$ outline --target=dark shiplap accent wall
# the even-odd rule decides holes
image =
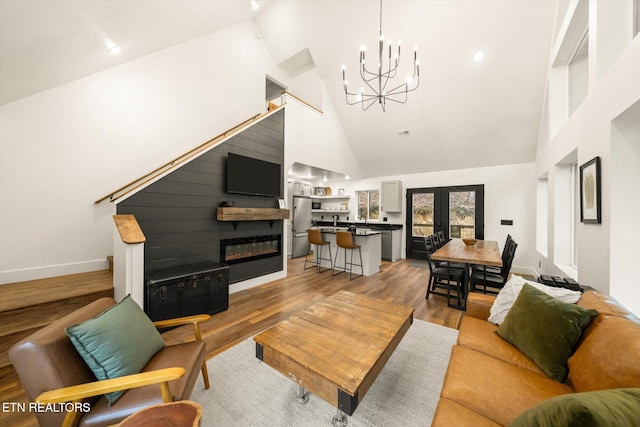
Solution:
[[[117,205],[117,214],[134,214],[147,238],[145,245],[145,270],[203,261],[220,262],[220,240],[224,239],[284,233],[282,221],[275,221],[272,226],[266,221],[239,222],[235,231],[232,222],[217,222],[216,209],[224,201],[234,201],[236,207],[263,207],[274,208],[278,206],[277,197],[248,196],[226,193],[226,159],[229,152],[284,165],[284,110],[281,110],[206,153],[188,163]],[[271,273],[282,270],[283,257],[278,256],[232,265],[229,269],[231,283]],[[281,190],[282,196],[284,179],[281,179]],[[287,252],[283,247],[283,256]],[[254,176],[257,181],[261,176]]]

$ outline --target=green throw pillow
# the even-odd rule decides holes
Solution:
[[[640,388],[631,388],[627,389],[615,389],[569,394],[555,397],[544,401],[524,412],[509,424],[509,427],[599,427],[637,427],[640,422]]]
[[[68,326],[65,331],[76,349],[93,372],[97,379],[104,380],[139,373],[153,355],[164,347],[164,341],[151,321],[134,300],[127,296],[119,303],[109,308],[95,317],[79,324]],[[111,406],[125,391],[104,394]]]
[[[561,382],[567,374],[567,362],[580,338],[583,330],[598,313],[596,310],[583,308],[576,305],[563,302],[552,297],[526,283],[504,321],[496,331],[498,335],[511,343],[530,358],[546,373],[552,378]]]

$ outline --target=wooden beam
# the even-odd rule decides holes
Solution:
[[[268,220],[268,221],[288,219],[290,214],[289,209],[265,208],[236,208],[225,207],[217,209],[217,221],[255,221]]]

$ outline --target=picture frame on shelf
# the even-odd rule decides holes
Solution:
[[[340,188],[338,191],[338,195],[340,196],[344,196],[345,192],[344,188]]]
[[[600,157],[596,157],[580,166],[580,212],[581,222],[588,224],[601,224],[601,174]]]
[[[286,209],[286,204],[284,199],[278,199],[278,205],[280,209]]]
[[[326,188],[324,187],[316,187],[315,190],[315,195],[320,196],[326,196]]]

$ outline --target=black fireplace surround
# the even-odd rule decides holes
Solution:
[[[273,235],[267,235],[228,239],[224,239],[220,241],[220,261],[229,265],[270,257],[282,255],[282,234],[275,234]]]

